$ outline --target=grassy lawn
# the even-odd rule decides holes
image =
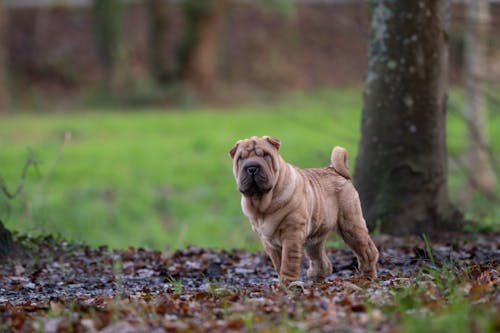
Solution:
[[[234,183],[228,151],[237,139],[254,135],[271,135],[282,139],[282,154],[287,161],[303,167],[323,166],[328,163],[333,145],[343,145],[350,151],[350,164],[354,166],[359,136],[361,101],[361,92],[356,89],[341,89],[335,91],[327,90],[291,97],[284,101],[267,104],[218,109],[164,109],[152,108],[132,111],[110,110],[92,110],[64,113],[33,113],[5,116],[0,119],[0,174],[11,191],[17,184],[25,161],[31,152],[39,163],[38,168],[29,170],[22,196],[10,201],[0,197],[0,217],[10,229],[37,234],[42,232],[59,233],[69,239],[84,241],[92,245],[108,244],[112,247],[143,246],[158,249],[183,247],[191,243],[201,246],[224,248],[232,247],[261,248],[240,210],[239,197]],[[449,151],[458,157],[465,147],[464,125],[459,117],[451,116],[449,122]],[[500,212],[494,205],[479,199],[469,214],[478,214],[485,223],[498,227]],[[452,164],[450,185],[453,195],[458,194],[464,175]],[[490,132],[496,151],[500,150],[499,120],[496,114]],[[451,108],[460,109],[462,104],[460,95],[456,93],[452,95]]]

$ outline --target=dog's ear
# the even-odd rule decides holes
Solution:
[[[281,143],[279,139],[273,137],[267,136],[263,137],[272,145],[278,150],[279,150]]]
[[[237,141],[235,145],[230,149],[229,154],[232,159],[234,159],[234,157],[236,153],[238,146],[240,142],[241,141]]]

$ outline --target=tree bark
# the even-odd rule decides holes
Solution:
[[[0,262],[11,256],[12,256],[15,251],[15,247],[11,232],[5,228],[1,220],[0,221]]]
[[[495,176],[487,149],[488,136],[487,125],[487,113],[485,92],[487,84],[486,80],[487,74],[487,56],[488,34],[490,19],[490,9],[489,0],[474,0],[467,3],[467,26],[465,38],[465,79],[467,106],[466,114],[469,144],[468,151],[468,161],[471,179],[467,187],[463,192],[463,200],[466,202],[470,200],[474,189],[487,192],[493,192],[495,187]]]
[[[209,96],[213,94],[217,79],[217,51],[219,31],[224,19],[228,0],[213,0],[201,2],[198,0],[187,0],[184,8],[186,16],[186,23],[188,32],[186,38],[188,44],[184,51],[185,63],[183,79],[187,87],[197,93],[203,96]]]
[[[150,24],[150,69],[151,75],[158,83],[163,84],[168,83],[172,78],[172,68],[170,68],[168,59],[165,56],[166,53],[164,49],[166,43],[165,38],[170,27],[169,10],[169,6],[167,0],[149,0]]]
[[[10,102],[8,90],[7,85],[7,67],[6,63],[7,51],[7,15],[3,0],[0,0],[0,113],[7,112]]]
[[[447,34],[445,28],[445,16],[448,12],[447,1],[441,0],[401,1],[377,0],[372,2],[372,17],[368,59],[364,87],[364,103],[361,128],[362,134],[355,172],[355,180],[360,196],[365,216],[370,227],[379,227],[382,232],[401,235],[426,233],[435,234],[442,230],[458,229],[461,225],[460,216],[450,203],[447,186],[446,109],[447,91]]]

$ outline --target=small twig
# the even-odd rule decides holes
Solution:
[[[471,176],[471,172],[463,162],[458,158],[450,155],[450,158],[456,165],[460,170],[466,177],[470,185],[478,192],[484,195],[486,199],[493,203],[498,204],[500,204],[500,197],[498,196],[494,193],[489,191],[485,191],[481,189],[481,188],[477,182],[474,177]]]
[[[52,175],[54,171],[56,166],[60,159],[67,144],[72,140],[72,136],[71,132],[65,132],[63,141],[56,153],[56,155],[51,162],[46,171],[38,186],[38,190],[40,193],[44,191],[43,190],[48,180]]]
[[[9,190],[3,177],[0,176],[0,191],[10,200],[15,199],[23,190],[28,169],[31,165],[38,170],[38,162],[34,159],[31,151],[30,151],[23,167],[21,175],[20,180],[15,191],[13,192],[9,191]]]
[[[450,114],[458,117],[463,120],[471,131],[472,136],[472,140],[479,145],[480,149],[486,152],[489,158],[493,168],[498,173],[499,168],[498,166],[499,164],[494,153],[493,152],[490,146],[487,145],[481,137],[479,130],[466,115],[458,111],[450,112]]]

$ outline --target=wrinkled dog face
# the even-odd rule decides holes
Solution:
[[[276,176],[278,169],[278,160],[279,156],[278,151],[280,144],[280,140],[267,136],[262,137],[254,137],[238,141],[234,147],[230,150],[230,155],[233,159],[233,172],[237,181],[238,189],[244,196],[248,197],[261,196],[270,191],[274,186],[276,182]]]

